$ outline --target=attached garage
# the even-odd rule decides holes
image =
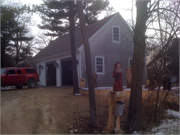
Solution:
[[[56,86],[56,69],[55,65],[56,61],[50,61],[52,62],[47,62],[46,65],[46,85],[49,86]]]
[[[66,58],[68,59],[63,59],[61,60],[62,74],[62,86],[72,86],[73,84],[73,75],[72,66],[72,62],[71,58]]]

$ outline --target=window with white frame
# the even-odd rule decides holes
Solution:
[[[132,58],[129,58],[129,63],[128,61],[129,65],[128,63],[130,69],[131,67],[132,69]]]
[[[98,74],[104,74],[105,73],[104,70],[105,69],[104,64],[104,57],[102,56],[96,56],[95,59],[95,72]]]
[[[116,26],[113,26],[112,33],[113,42],[120,42],[120,27]]]

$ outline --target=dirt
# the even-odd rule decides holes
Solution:
[[[42,88],[28,89],[26,88],[19,90],[14,89],[1,91],[1,133],[4,134],[69,134],[69,130],[75,127],[74,123],[79,123],[79,118],[83,117],[87,118],[89,114],[89,104],[88,91],[85,90],[81,91],[81,96],[77,96],[73,94],[73,87],[64,87],[60,88],[54,87],[40,87]],[[97,114],[101,121],[99,122],[106,126],[108,112],[108,105],[107,90],[95,90],[96,98],[97,110]],[[154,105],[156,99],[155,95],[156,91],[143,91],[143,103],[145,106],[149,106],[150,104]],[[122,98],[125,102],[125,108],[123,116],[121,118],[121,127],[123,128],[126,122],[126,120],[130,91],[126,91],[127,96]],[[174,98],[174,94],[170,94],[166,100],[172,102],[179,103],[179,98]],[[162,100],[166,93],[167,92],[162,90],[160,91],[162,99],[160,97],[160,101]],[[150,97],[149,101],[147,103],[146,100]],[[148,111],[150,108],[148,107]],[[103,118],[106,116],[107,118]]]
[[[68,126],[75,122],[78,114],[77,112],[78,104],[83,101],[83,105],[85,106],[82,111],[88,110],[88,98],[81,96],[77,96],[73,95],[73,88],[71,87],[58,88],[54,87],[42,87],[40,88],[15,90],[17,89],[6,91],[1,91],[1,133],[4,134],[65,134],[69,133],[68,130]]]

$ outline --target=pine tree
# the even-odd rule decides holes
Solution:
[[[58,0],[44,0],[44,2],[41,6],[37,6],[36,9],[39,12],[42,19],[42,24],[39,25],[39,29],[40,28],[44,30],[48,30],[46,34],[45,35],[54,37],[61,36],[69,32],[69,8],[68,1]],[[112,9],[113,8],[109,7],[109,1],[107,0],[93,0],[91,1],[83,1],[83,8],[85,15],[85,20],[86,24],[90,24],[96,21],[99,14],[100,13],[103,11],[112,11]],[[79,20],[77,16],[77,4],[75,4],[74,14],[75,16],[76,29],[79,28]]]
[[[14,7],[2,5],[1,8],[1,65],[2,67],[7,66],[14,66],[12,65],[17,64],[20,62],[24,60],[29,56],[31,55],[30,43],[28,42],[30,41],[34,38],[28,35],[27,25],[29,21],[30,18],[27,15],[23,16],[24,13],[28,13],[30,10],[28,6],[24,5],[25,6]]]

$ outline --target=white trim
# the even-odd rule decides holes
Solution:
[[[94,39],[95,38],[106,28],[109,26],[109,22],[110,23],[114,20],[112,19],[116,16],[113,17],[108,21],[96,32],[89,38],[89,42],[93,41]]]
[[[61,79],[61,64],[60,59],[56,59],[56,61],[59,65],[59,68],[56,68],[56,87],[61,87],[62,86]]]
[[[103,75],[105,74],[105,63],[104,56],[95,56],[95,70],[96,74]],[[97,60],[96,59],[98,58],[102,58],[103,62],[103,66],[102,64],[103,68],[103,72],[102,73],[98,72],[97,71],[96,64]]]
[[[82,55],[82,51],[79,51],[79,64],[78,62],[79,70],[79,83],[81,78],[82,78],[82,74],[81,61]]]
[[[130,35],[131,33],[133,37],[134,33],[130,27],[129,27],[127,23],[121,15],[120,13],[118,14],[120,18],[117,19],[120,19],[120,23],[122,21],[125,25],[129,31],[130,33]],[[117,18],[117,17],[116,16],[116,18]]]
[[[128,67],[131,68],[130,65],[130,60],[132,60],[132,58],[128,58]]]
[[[67,51],[69,52],[65,52],[63,53],[50,56],[41,58],[40,59],[32,60],[28,60],[31,62],[36,62],[34,61],[38,62],[41,62],[43,59],[45,61],[51,59],[56,59],[53,57],[56,57],[70,53],[72,51]]]
[[[114,25],[112,27],[112,39],[113,43],[121,43],[121,33],[120,26]],[[114,40],[114,28],[118,28],[119,30],[119,41]]]
[[[118,13],[109,20],[97,31],[89,38],[89,42],[93,41],[94,38],[97,37],[104,28],[108,27],[109,23],[111,23],[114,19],[118,18],[120,21],[121,22],[122,20],[122,24],[123,22],[129,31],[131,35],[132,34],[133,36],[133,32],[130,28],[126,22],[120,14],[121,13]],[[64,54],[70,53],[70,51],[69,51],[67,52],[66,52],[59,54],[51,56],[45,57],[39,59],[33,60],[28,60],[31,62],[37,62],[35,61],[40,62],[42,60],[47,60],[45,59],[52,58],[58,56],[60,56]],[[80,51],[83,49],[83,44],[77,49]]]
[[[82,52],[80,51],[82,51],[84,47],[83,44],[78,48],[78,51]]]
[[[96,38],[103,30],[103,29],[107,28],[109,26],[109,22],[110,24],[113,20],[113,18],[115,18],[116,15],[113,17],[109,20],[97,31],[88,39],[89,41],[89,43],[93,41],[95,37]],[[78,49],[80,51],[82,51],[84,47],[83,43]]]

